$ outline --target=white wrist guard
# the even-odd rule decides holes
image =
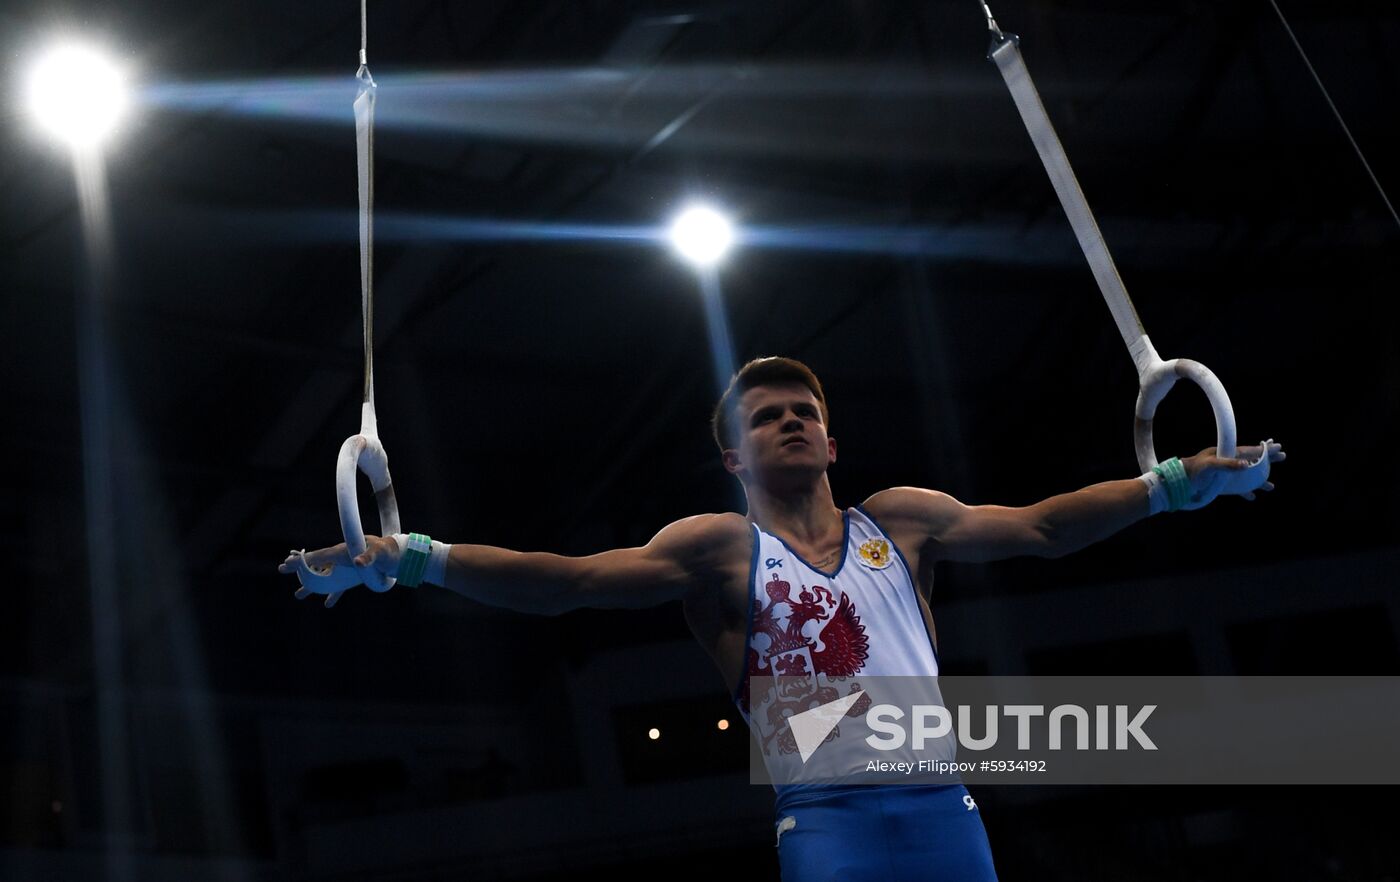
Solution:
[[[1169,497],[1166,483],[1160,475],[1152,470],[1140,476],[1139,480],[1146,485],[1148,492],[1149,516],[1158,514],[1169,509]]]
[[[424,573],[423,581],[440,586],[446,587],[446,567],[450,550],[452,545],[434,540],[431,544],[430,557]]]

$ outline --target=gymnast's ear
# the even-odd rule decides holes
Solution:
[[[745,467],[738,448],[729,448],[722,451],[722,463],[726,471],[731,474],[736,475]]]

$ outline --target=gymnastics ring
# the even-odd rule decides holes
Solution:
[[[370,480],[379,512],[380,536],[388,536],[401,532],[396,500],[388,467],[387,456],[374,428],[373,404],[365,404],[366,422],[359,434],[350,437],[343,443],[338,456],[336,484],[339,514],[344,538],[352,559],[365,552],[367,544],[362,525],[357,494],[357,472],[363,472]],[[389,591],[397,581],[371,567],[357,567],[358,574],[366,586],[377,592]]]
[[[1230,400],[1225,388],[1211,370],[1197,361],[1186,359],[1159,360],[1153,352],[1150,359],[1140,372],[1140,387],[1135,410],[1134,429],[1134,444],[1139,465],[1145,473],[1158,465],[1153,438],[1153,421],[1157,407],[1179,379],[1188,379],[1201,388],[1211,405],[1215,419],[1217,435],[1217,455],[1223,458],[1233,458],[1237,452],[1236,424]]]
[[[1156,408],[1179,379],[1188,379],[1200,387],[1210,401],[1215,417],[1217,432],[1216,456],[1233,460],[1238,454],[1235,418],[1229,398],[1223,385],[1209,369],[1199,362],[1186,359],[1160,360],[1145,335],[1131,346],[1135,361],[1139,366],[1140,387],[1135,416],[1134,441],[1140,467],[1146,472],[1158,465],[1153,439],[1153,420]],[[1252,499],[1252,492],[1267,484],[1270,468],[1269,446],[1272,440],[1261,441],[1259,457],[1245,468],[1233,470],[1217,470],[1204,486],[1195,488],[1186,508],[1196,508],[1206,504],[1223,493],[1242,495]]]
[[[364,418],[360,433],[345,439],[338,454],[336,481],[338,511],[347,551],[352,560],[365,552],[367,545],[358,503],[357,485],[358,473],[363,472],[370,480],[379,512],[380,534],[386,536],[401,532],[398,508],[384,448],[377,435],[373,405],[367,401],[363,406]],[[372,566],[367,567],[314,569],[305,562],[304,553],[294,552],[296,572],[301,585],[314,593],[333,595],[362,583],[377,593],[388,591],[396,584],[396,579],[380,572]]]

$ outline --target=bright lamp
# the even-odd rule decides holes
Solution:
[[[681,212],[672,223],[670,229],[670,238],[673,245],[684,258],[699,267],[709,267],[718,262],[731,246],[734,237],[731,223],[716,210],[707,206],[693,206]]]
[[[77,148],[94,148],[115,129],[129,103],[125,74],[118,66],[95,48],[79,44],[54,47],[38,59],[29,76],[27,92],[28,108],[43,131]]]

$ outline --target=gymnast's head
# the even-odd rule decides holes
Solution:
[[[786,357],[764,357],[751,360],[735,374],[713,411],[712,430],[726,469],[747,486],[756,482],[778,489],[784,484],[818,479],[836,458],[836,442],[828,435],[829,412],[822,386],[815,374],[803,363]]]

